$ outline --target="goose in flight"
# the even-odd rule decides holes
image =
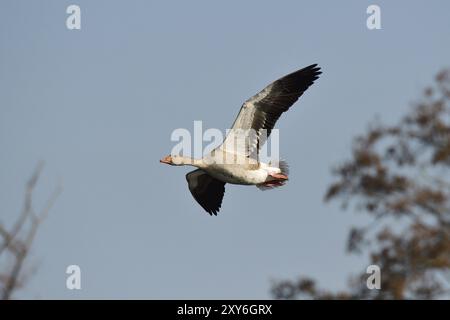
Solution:
[[[310,86],[318,79],[321,72],[316,63],[300,70],[293,72],[273,82],[258,93],[244,102],[232,127],[221,145],[200,159],[196,159],[177,155],[170,155],[163,158],[159,162],[175,166],[189,165],[199,168],[186,174],[189,189],[196,201],[211,215],[217,215],[220,209],[225,190],[225,184],[255,185],[262,190],[282,186],[288,179],[288,168],[286,162],[280,161],[276,164],[259,162],[258,157],[258,151],[269,136],[276,122],[283,112],[287,111]]]

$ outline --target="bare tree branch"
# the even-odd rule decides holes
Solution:
[[[1,275],[0,282],[3,286],[1,292],[1,299],[6,300],[10,299],[13,293],[19,286],[22,269],[36,235],[39,226],[47,217],[57,198],[62,191],[62,186],[59,184],[47,201],[44,207],[40,213],[36,214],[33,208],[33,192],[43,169],[44,163],[40,162],[37,166],[32,176],[26,186],[23,209],[10,231],[0,224],[0,234],[3,238],[3,242],[0,246],[0,255],[8,250],[14,258],[13,266],[9,272]],[[29,224],[28,230],[24,227]],[[24,233],[22,237],[19,237],[21,233]]]

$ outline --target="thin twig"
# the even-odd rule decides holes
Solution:
[[[59,184],[47,201],[42,211],[37,215],[33,213],[32,204],[32,194],[37,181],[42,170],[43,163],[40,163],[32,177],[29,181],[26,189],[24,209],[11,232],[7,232],[3,227],[2,235],[7,234],[5,240],[6,246],[2,246],[2,251],[6,248],[10,249],[15,254],[15,261],[9,276],[5,278],[1,299],[6,300],[10,299],[15,289],[17,289],[19,280],[23,266],[37,232],[39,225],[48,215],[57,198],[62,191],[62,186]],[[18,250],[17,246],[12,250],[13,241],[17,235],[23,228],[27,217],[30,217],[31,224],[22,246],[20,246]]]
[[[32,209],[32,195],[36,184],[43,169],[44,164],[41,160],[38,164],[32,176],[28,182],[26,186],[24,205],[21,213],[13,226],[11,231],[8,232],[2,227],[1,229],[7,232],[2,233],[3,238],[4,236],[4,241],[0,248],[0,256],[4,250],[10,246],[14,239],[21,230],[24,225],[27,218],[31,213]]]

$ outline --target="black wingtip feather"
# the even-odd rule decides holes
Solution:
[[[200,169],[196,169],[186,175],[186,179],[188,183],[189,189],[194,198],[200,205],[208,214],[216,216],[220,209],[225,190],[225,183],[214,178],[208,175],[207,173]]]

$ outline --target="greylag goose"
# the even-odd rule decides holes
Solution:
[[[200,159],[195,159],[178,155],[170,155],[163,158],[159,162],[175,166],[189,165],[199,168],[186,174],[189,189],[196,201],[211,215],[217,215],[220,209],[225,190],[225,184],[255,185],[262,190],[282,186],[288,179],[288,168],[286,162],[280,161],[276,164],[259,162],[258,153],[260,148],[268,138],[276,122],[283,112],[287,111],[310,86],[318,79],[321,72],[316,63],[283,77],[273,82],[251,98],[244,102],[232,127],[221,145]]]

